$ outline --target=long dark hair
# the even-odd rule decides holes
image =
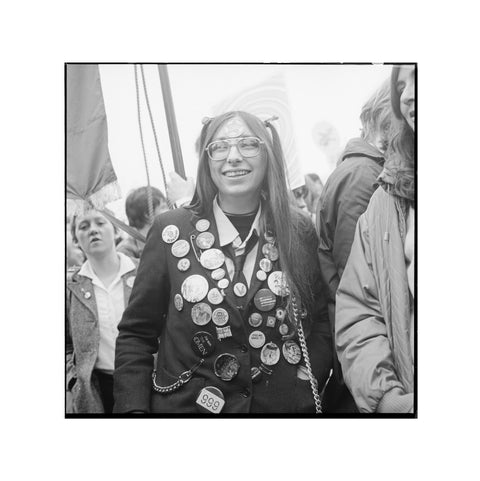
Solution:
[[[394,115],[391,131],[391,137],[388,150],[386,156],[386,166],[388,170],[394,177],[394,194],[406,199],[414,205],[415,199],[415,133],[408,124],[401,113],[400,104],[400,95],[397,89],[397,82],[401,66],[394,66],[392,70],[391,79],[391,96],[392,108]]]
[[[310,280],[313,279],[313,267],[304,252],[305,242],[304,234],[308,229],[308,219],[299,212],[294,205],[287,184],[285,161],[278,134],[274,126],[268,121],[264,122],[255,116],[243,111],[231,111],[205,121],[199,138],[199,163],[197,174],[196,190],[190,206],[199,216],[211,216],[213,200],[218,191],[211,177],[208,155],[205,149],[221,126],[228,120],[234,117],[241,118],[253,134],[263,141],[266,155],[267,168],[262,186],[262,213],[261,226],[262,234],[267,230],[271,230],[275,234],[280,255],[280,264],[289,281],[290,287],[294,294],[301,299],[302,303],[310,312],[313,305],[313,297]]]

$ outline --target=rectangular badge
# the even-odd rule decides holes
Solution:
[[[196,403],[201,407],[205,409],[214,414],[217,414],[221,412],[225,403],[224,399],[221,398],[213,393],[209,391],[205,388],[203,388],[198,397]]]

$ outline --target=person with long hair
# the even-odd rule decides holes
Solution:
[[[234,111],[204,120],[199,142],[199,161],[195,194],[190,205],[159,215],[150,230],[129,305],[120,324],[117,342],[114,379],[115,413],[260,413],[321,412],[320,394],[330,372],[332,361],[325,292],[321,279],[316,251],[318,242],[311,221],[295,207],[287,185],[285,163],[278,134],[271,120],[264,121],[246,112]]]
[[[337,291],[336,316],[336,346],[345,381],[361,413],[412,413],[414,406],[414,272],[415,184],[415,69],[412,65],[393,66],[391,78],[391,99],[394,116],[394,134],[387,151],[385,167],[379,178],[380,185],[373,195],[366,211],[359,219],[351,252]]]
[[[71,232],[74,244],[80,247],[86,257],[86,261],[80,266],[74,267],[68,272],[67,283],[66,336],[66,365],[67,413],[111,413],[113,409],[113,378],[115,342],[118,332],[117,327],[129,297],[136,273],[136,263],[125,255],[116,251],[115,241],[116,227],[100,212],[90,208],[80,215],[75,215],[71,223]]]

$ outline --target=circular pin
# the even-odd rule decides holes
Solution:
[[[229,317],[228,313],[225,309],[221,308],[217,308],[213,311],[212,318],[213,321],[216,326],[223,326],[228,323]]]
[[[212,288],[208,293],[207,297],[209,302],[215,305],[217,305],[223,302],[223,296],[220,291],[216,288]]]
[[[275,365],[279,361],[280,357],[280,350],[278,346],[272,342],[268,342],[270,343],[264,345],[260,354],[261,361],[267,366]]]
[[[212,233],[208,232],[203,232],[197,236],[196,239],[196,243],[199,248],[203,250],[209,249],[209,248],[213,246],[215,239],[214,235]]]
[[[276,309],[276,311],[275,316],[278,320],[283,322],[285,320],[286,316],[286,310],[283,308],[280,307]]]
[[[130,276],[132,277],[129,277],[126,281],[127,286],[131,288],[133,287],[135,279],[135,276]]]
[[[276,302],[276,297],[270,289],[261,289],[255,294],[254,299],[254,303],[257,308],[258,309],[264,312],[271,310],[275,306]]]
[[[262,324],[263,318],[262,320],[262,316],[260,313],[254,312],[249,317],[248,321],[250,325],[250,326],[255,327],[255,328],[260,326]]]
[[[282,323],[279,327],[279,333],[283,336],[287,335],[289,331],[289,328],[287,324],[286,323]]]
[[[178,258],[183,257],[188,254],[188,253],[190,249],[190,245],[187,241],[182,239],[177,241],[172,245],[171,250],[173,255]]]
[[[200,232],[203,232],[209,229],[210,225],[210,222],[206,219],[201,219],[197,221],[195,225],[196,229]]]
[[[181,287],[181,292],[184,299],[191,303],[195,303],[200,301],[205,298],[208,292],[209,287],[208,282],[203,276],[199,275],[191,275],[184,280]]]
[[[240,364],[238,360],[234,355],[228,353],[219,355],[215,360],[214,365],[214,371],[215,375],[224,381],[231,381],[237,375],[240,368]]]
[[[189,259],[187,258],[183,258],[179,260],[177,264],[177,267],[179,271],[183,272],[187,271],[190,267],[191,264]]]
[[[223,264],[225,260],[225,256],[221,250],[217,249],[208,249],[201,254],[200,258],[200,262],[203,267],[212,270],[219,268]]]
[[[181,295],[180,294],[176,294],[174,298],[174,303],[175,307],[178,311],[182,311],[183,307],[183,299]]]
[[[301,350],[299,346],[296,342],[292,340],[288,340],[283,344],[282,349],[282,353],[287,362],[294,365],[299,363],[301,359],[302,355]]]
[[[266,340],[264,333],[260,331],[253,331],[249,336],[249,344],[254,348],[260,348],[265,344]]]
[[[267,258],[263,258],[259,261],[259,265],[261,269],[267,273],[271,271],[272,269],[272,262]]]
[[[191,317],[193,321],[196,325],[203,326],[210,322],[212,316],[212,312],[211,308],[208,304],[204,303],[198,303],[193,306],[191,312]]]
[[[201,331],[194,334],[191,343],[191,347],[194,353],[202,357],[207,357],[214,352],[215,348],[215,341],[213,336],[209,332]]]
[[[91,295],[91,293],[89,292],[85,292],[84,294],[84,298],[86,299],[90,299]]]
[[[264,237],[266,241],[273,244],[275,241],[275,237],[271,231],[267,230],[264,234]]]
[[[279,252],[277,247],[274,245],[270,244],[271,247],[270,248],[268,254],[266,254],[267,258],[272,261],[274,261],[278,260],[279,256]]]
[[[285,274],[281,271],[274,271],[269,274],[268,279],[268,286],[272,292],[276,295],[283,297],[289,295],[289,290]]]
[[[179,230],[177,226],[173,225],[168,225],[163,229],[162,234],[162,238],[166,243],[171,244],[175,242],[178,239],[179,235]]]
[[[262,270],[259,270],[256,272],[256,276],[258,280],[263,282],[264,281],[266,280],[267,276],[266,272]]]
[[[251,378],[253,383],[257,383],[261,380],[262,374],[262,373],[258,367],[252,367],[251,370]]]
[[[215,269],[211,274],[211,277],[215,280],[217,281],[225,277],[226,273],[226,271],[222,268],[217,268],[219,269]]]
[[[239,297],[244,297],[247,291],[247,287],[243,283],[239,282],[233,286],[233,290],[236,296]]]
[[[218,283],[218,288],[222,289],[226,289],[227,288],[229,284],[229,280],[225,278],[222,278]]]

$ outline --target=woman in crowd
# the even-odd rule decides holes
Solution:
[[[320,395],[333,363],[324,290],[321,283],[316,251],[317,241],[312,224],[293,204],[287,188],[284,159],[278,135],[270,120],[264,122],[249,113],[237,111],[204,120],[199,146],[200,154],[195,194],[190,205],[160,215],[150,230],[130,302],[119,326],[115,366],[115,412],[160,413],[253,413],[320,412]],[[158,362],[154,370],[153,355],[158,349]]]
[[[386,157],[385,168],[379,178],[380,186],[373,195],[367,210],[359,219],[350,255],[338,289],[336,313],[336,346],[345,381],[353,396],[360,412],[397,413],[413,413],[414,363],[414,321],[413,316],[414,294],[414,245],[415,203],[414,186],[415,164],[415,71],[413,66],[394,66],[391,77],[391,90],[392,108],[398,124]]]
[[[85,214],[74,217],[71,224],[72,239],[85,254],[87,259],[82,266],[70,270],[67,281],[67,347],[66,352],[67,374],[67,413],[111,413],[113,408],[113,378],[115,341],[118,333],[117,327],[129,298],[135,275],[136,267],[133,261],[125,255],[115,251],[115,227],[97,210],[88,210]]]

